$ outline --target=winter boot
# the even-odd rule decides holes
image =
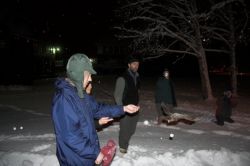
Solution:
[[[234,123],[234,120],[229,117],[230,118],[226,118],[225,121],[230,123]]]

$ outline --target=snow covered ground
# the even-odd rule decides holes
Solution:
[[[250,114],[245,111],[236,110],[233,114],[233,118],[236,122],[232,124],[227,123],[221,127],[212,122],[214,118],[211,110],[200,107],[193,107],[197,104],[193,98],[191,103],[188,99],[197,94],[186,93],[186,99],[185,96],[185,92],[179,90],[186,87],[177,88],[177,98],[185,98],[185,100],[179,100],[176,112],[189,114],[196,117],[197,121],[194,125],[187,125],[182,123],[172,126],[161,125],[157,127],[155,120],[156,113],[154,107],[153,93],[155,80],[147,81],[147,86],[142,87],[140,120],[135,134],[132,138],[130,144],[127,154],[121,155],[118,151],[113,161],[112,166],[192,166],[220,166],[224,165],[231,166],[249,166],[250,160]],[[0,97],[0,166],[59,166],[55,153],[55,138],[52,124],[50,116],[50,103],[53,92],[53,80],[40,80],[31,88],[13,88],[13,90],[1,88]],[[113,101],[111,95],[114,82],[106,82],[100,79],[94,87],[94,94],[99,101],[111,104]],[[115,122],[98,133],[100,139],[101,145],[104,145],[108,139],[112,138],[117,142],[119,127],[118,122]],[[173,132],[174,138],[170,141],[169,136]]]

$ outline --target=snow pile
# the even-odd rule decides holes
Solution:
[[[220,166],[224,165],[231,166],[248,166],[250,162],[250,153],[244,152],[233,153],[229,150],[223,148],[219,151],[213,150],[197,150],[191,149],[185,152],[181,150],[177,153],[167,152],[163,154],[159,154],[157,151],[152,152],[149,150],[139,146],[130,146],[130,153],[124,155],[122,156],[118,151],[111,166],[135,166],[139,165],[150,166],[154,165],[161,166],[200,166],[207,165]],[[1,160],[0,162],[0,166],[58,166],[59,164],[55,155],[45,155],[35,154],[34,152],[38,151],[45,148],[49,148],[50,145],[43,145],[45,146],[34,147],[33,153],[22,153],[18,152],[6,153],[1,152],[0,155]]]

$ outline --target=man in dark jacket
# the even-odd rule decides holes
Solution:
[[[55,83],[56,89],[52,103],[52,117],[56,138],[56,155],[61,166],[91,166],[101,163],[104,156],[100,151],[100,147],[97,133],[95,128],[94,119],[99,119],[102,117],[118,117],[125,114],[125,112],[134,113],[140,108],[134,105],[118,106],[112,106],[98,103],[93,97],[89,95],[89,82],[92,82],[91,74],[96,74],[88,57],[83,54],[74,54],[69,58],[67,65],[67,78],[58,78]]]
[[[176,101],[175,94],[173,84],[170,78],[168,69],[164,69],[163,76],[160,76],[156,84],[155,95],[155,99],[157,114],[157,120],[158,124],[160,124],[162,123],[162,119],[164,119],[164,116],[169,115],[173,112],[173,107],[177,106]]]
[[[232,108],[237,106],[237,100],[232,94],[232,89],[230,88],[226,88],[224,92],[223,91],[223,96],[217,99],[216,103],[217,107],[216,108],[215,117],[217,121],[216,122],[218,125],[223,126],[225,121],[230,123],[234,123],[234,121],[231,117],[232,113]]]
[[[136,55],[132,55],[129,60],[128,63],[128,68],[123,75],[117,78],[115,87],[114,96],[114,97],[116,104],[120,105],[124,105],[131,104],[138,105],[139,101],[139,94],[138,92],[140,84],[139,75],[137,71],[138,71],[139,65],[139,59]],[[129,142],[132,136],[135,132],[137,123],[139,118],[139,113],[134,113],[136,114],[125,114],[120,120],[119,142],[120,152],[123,153],[127,153],[128,145],[129,147]]]

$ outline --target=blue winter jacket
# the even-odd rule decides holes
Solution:
[[[56,138],[56,142],[57,150],[56,154],[59,162],[61,166],[93,166],[96,159],[100,151],[98,136],[95,128],[94,119],[98,119],[102,117],[118,117],[124,114],[122,106],[114,106],[97,103],[93,97],[89,95],[85,94],[82,99],[78,96],[76,88],[69,84],[65,79],[60,78],[55,82],[56,90],[53,98],[52,105],[52,116]]]

